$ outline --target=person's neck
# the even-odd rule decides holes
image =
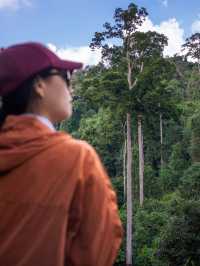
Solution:
[[[33,113],[29,113],[27,112],[22,115],[34,117],[40,121],[40,122],[44,124],[52,130],[55,131],[55,128],[53,124],[46,116],[39,114]]]
[[[49,114],[46,110],[43,109],[45,108],[40,108],[40,106],[31,105],[27,108],[26,113],[28,114],[32,114],[38,116],[43,117],[47,119],[53,124],[55,124],[55,120],[54,122],[53,119],[52,120]]]

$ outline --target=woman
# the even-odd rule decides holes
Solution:
[[[94,149],[86,142],[73,139],[70,135],[54,131],[53,124],[61,121],[70,117],[72,113],[72,99],[70,91],[70,74],[76,69],[81,68],[82,64],[62,60],[44,46],[38,43],[25,43],[9,47],[0,52],[0,94],[2,98],[2,105],[0,111],[0,228],[0,265],[11,266],[52,266],[87,266],[108,266],[114,263],[122,239],[122,229],[116,203],[116,197],[110,182]]]

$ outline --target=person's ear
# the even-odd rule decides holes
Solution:
[[[39,77],[37,77],[34,82],[34,91],[37,97],[42,98],[44,98],[45,94],[45,91],[46,85],[43,79]]]

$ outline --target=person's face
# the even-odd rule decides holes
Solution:
[[[62,120],[70,118],[72,114],[72,99],[71,90],[72,90],[70,86],[66,81],[65,77],[61,74],[64,74],[58,70],[54,69],[53,68],[50,72],[50,74],[45,79],[41,79],[40,82],[40,89],[38,86],[37,91],[38,92],[39,90],[40,94],[40,109],[43,109],[43,112],[53,123],[62,121]]]

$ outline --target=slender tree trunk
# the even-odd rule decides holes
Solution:
[[[131,117],[130,113],[127,113],[127,223],[126,242],[126,264],[127,266],[131,266],[132,264],[132,154],[131,135]]]
[[[160,128],[160,153],[161,157],[160,161],[161,167],[162,169],[164,164],[163,155],[163,119],[161,111],[159,116]],[[159,106],[160,108],[160,104],[159,102]]]
[[[139,178],[140,196],[140,206],[143,206],[144,198],[144,160],[143,143],[142,125],[142,116],[140,113],[138,116],[138,136],[139,154]]]
[[[127,185],[126,187],[127,181],[125,180],[127,180],[126,161],[127,163],[126,157],[127,159],[127,148],[126,141],[127,143],[126,139],[126,135],[125,136],[123,151],[123,172],[124,188],[124,203],[126,200],[126,193]],[[126,131],[125,133],[126,134]]]
[[[161,152],[161,168],[162,168],[164,164],[163,155],[163,122],[162,115],[160,112],[160,138]]]

